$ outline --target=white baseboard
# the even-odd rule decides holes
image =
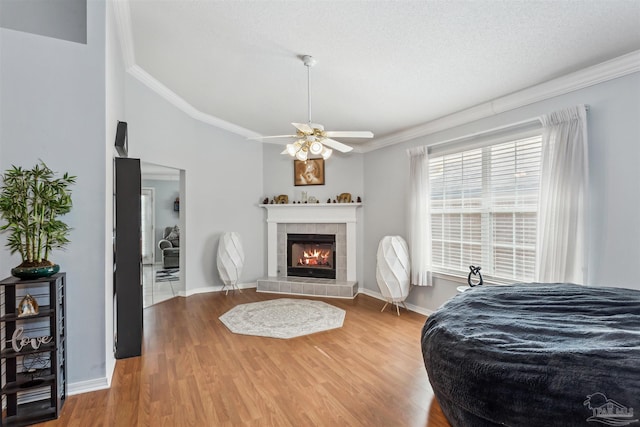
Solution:
[[[70,396],[78,394],[96,391],[110,388],[110,381],[107,377],[104,377],[91,380],[70,383],[68,384],[67,393]]]
[[[193,289],[186,291],[180,291],[177,296],[186,297],[197,294],[205,293],[226,291],[227,289],[231,290],[233,289],[229,287],[217,286],[211,286],[207,287],[204,287]],[[239,283],[238,286],[239,289],[248,289],[257,287],[257,282],[252,282],[250,283]]]
[[[434,313],[434,311],[405,302],[406,307],[411,311],[427,316],[428,316]],[[372,297],[380,300],[386,302],[386,299],[378,292],[370,290],[366,288],[359,288],[358,292]]]

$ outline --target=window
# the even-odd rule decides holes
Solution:
[[[432,234],[432,266],[434,271],[467,276],[470,265],[482,265],[483,276],[504,281],[531,281],[534,277],[536,254],[536,232],[540,175],[541,135],[534,136],[454,153],[432,156],[429,161],[430,207]]]

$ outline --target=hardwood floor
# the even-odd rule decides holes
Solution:
[[[250,289],[241,292],[200,294],[185,298],[175,298],[145,309],[143,356],[117,361],[111,389],[68,397],[59,420],[41,424],[47,426],[386,426],[449,427],[435,400],[424,367],[420,346],[420,334],[425,316],[403,310],[399,318],[393,309],[380,313],[383,302],[361,294],[353,300],[327,299],[323,301],[347,310],[343,328],[287,340],[233,334],[218,320],[219,316],[238,304],[282,297],[282,295],[262,294]]]

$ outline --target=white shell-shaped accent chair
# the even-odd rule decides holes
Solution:
[[[239,234],[236,232],[227,232],[222,234],[219,240],[219,244],[217,254],[217,268],[221,279],[224,285],[223,289],[227,288],[226,291],[228,295],[229,287],[239,289],[237,285],[243,268],[245,257]]]
[[[410,288],[410,258],[407,242],[400,236],[386,236],[381,239],[378,247],[377,256],[376,279],[382,295],[387,301],[380,312],[382,312],[389,303],[395,304],[398,317],[400,303],[407,309],[404,301],[408,296]]]

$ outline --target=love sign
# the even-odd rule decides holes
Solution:
[[[42,344],[47,344],[53,341],[53,337],[49,336],[44,336],[32,338],[23,335],[24,331],[24,328],[20,327],[14,330],[11,341],[10,341],[13,349],[16,353],[21,351],[25,346],[30,345],[35,350],[39,349]]]

